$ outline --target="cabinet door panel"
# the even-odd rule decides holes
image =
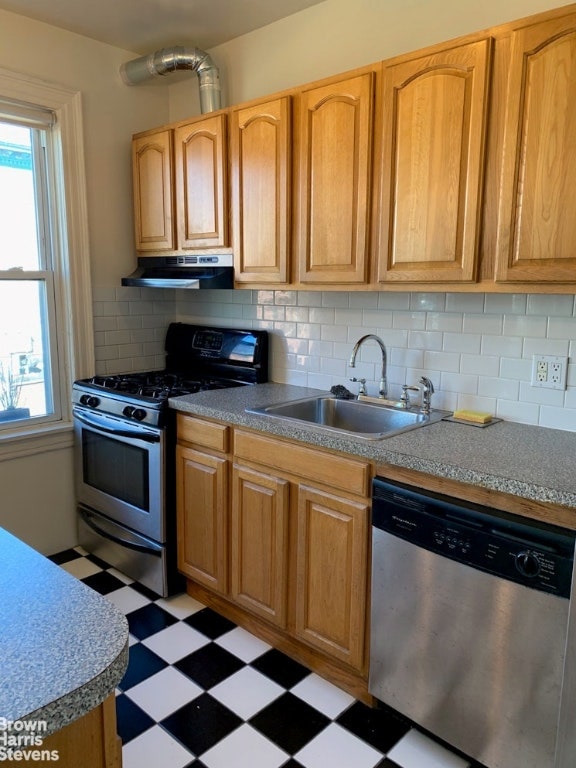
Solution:
[[[164,130],[151,135],[134,139],[132,146],[134,204],[135,220],[135,238],[136,250],[144,252],[150,251],[157,252],[174,249],[174,234],[172,184],[172,130]]]
[[[227,460],[177,445],[176,449],[178,541],[178,567],[184,574],[197,581],[223,593],[227,591],[228,505]]]
[[[286,283],[288,279],[288,266],[291,182],[290,163],[290,99],[282,98],[258,106],[237,110],[233,113],[231,134],[232,176],[233,246],[236,266],[235,279],[240,282]]]
[[[362,667],[364,657],[366,609],[368,504],[342,499],[306,486],[300,486],[298,501],[296,599],[295,632],[300,638],[358,669]]]
[[[288,519],[289,485],[287,481],[235,465],[233,472],[231,543],[231,595],[240,604],[281,627],[286,627],[288,548]]]
[[[297,231],[297,240],[300,281],[306,283],[363,283],[367,278],[367,257],[369,222],[369,191],[371,183],[373,97],[373,77],[371,72],[358,77],[306,91],[300,96],[298,186],[299,204]]]
[[[484,164],[484,150],[491,41],[487,39],[419,59],[385,67],[383,83],[384,134],[382,160],[381,252],[378,281],[472,281],[476,279],[481,196]]]
[[[185,249],[227,246],[228,214],[226,175],[226,126],[224,114],[178,127],[175,131],[175,180],[176,184],[178,248]]]
[[[569,210],[573,197],[576,171],[576,23],[573,15],[530,26],[513,33],[508,93],[497,249],[497,279],[503,281],[572,282],[576,281],[576,218]]]

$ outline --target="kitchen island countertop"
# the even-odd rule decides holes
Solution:
[[[113,693],[126,668],[128,657],[128,626],[125,618],[113,604],[9,533],[0,528],[0,656],[2,668],[0,687],[0,718],[12,721],[41,721],[45,729],[41,735],[48,736],[87,714]]]
[[[576,457],[576,433],[511,422],[501,421],[484,428],[443,421],[377,441],[359,439],[321,430],[311,425],[246,413],[245,409],[321,394],[319,390],[290,385],[268,383],[229,389],[208,391],[169,399],[170,407],[192,415],[220,420],[236,425],[369,459],[379,464],[389,464],[542,502],[548,502],[576,509],[576,481],[574,471],[574,461]]]

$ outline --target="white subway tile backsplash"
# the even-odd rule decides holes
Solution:
[[[491,314],[520,314],[522,315],[526,313],[527,297],[525,294],[485,294],[484,312]]]
[[[569,316],[574,314],[574,295],[539,294],[527,295],[527,307],[526,311],[528,315],[539,315],[556,317]]]
[[[167,325],[173,321],[268,329],[271,334],[271,380],[328,390],[335,384],[342,384],[355,392],[358,385],[350,383],[350,377],[366,378],[369,392],[376,393],[380,377],[381,357],[377,344],[366,343],[359,354],[356,369],[348,366],[353,344],[366,333],[380,334],[387,348],[389,389],[392,396],[399,396],[402,383],[416,384],[421,375],[428,375],[435,384],[435,406],[451,410],[460,407],[489,411],[505,419],[576,431],[576,359],[568,365],[568,388],[565,392],[530,387],[532,354],[576,355],[576,313],[573,295],[475,294],[420,292],[368,292],[268,290],[214,291],[193,292],[97,287],[93,294],[96,364],[97,373],[115,373],[164,367],[164,342]]]

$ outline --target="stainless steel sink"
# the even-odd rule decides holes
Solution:
[[[257,408],[245,409],[249,413],[266,416],[273,418],[301,422],[334,432],[346,433],[355,437],[371,440],[377,440],[430,424],[440,420],[450,413],[446,411],[434,410],[429,415],[421,414],[417,408],[405,409],[355,400],[342,400],[329,395],[321,395],[313,397],[279,403]]]

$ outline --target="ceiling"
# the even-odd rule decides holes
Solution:
[[[324,1],[320,0],[97,0],[0,0],[0,8],[77,33],[102,42],[143,55],[167,47],[182,45],[206,50]]]

